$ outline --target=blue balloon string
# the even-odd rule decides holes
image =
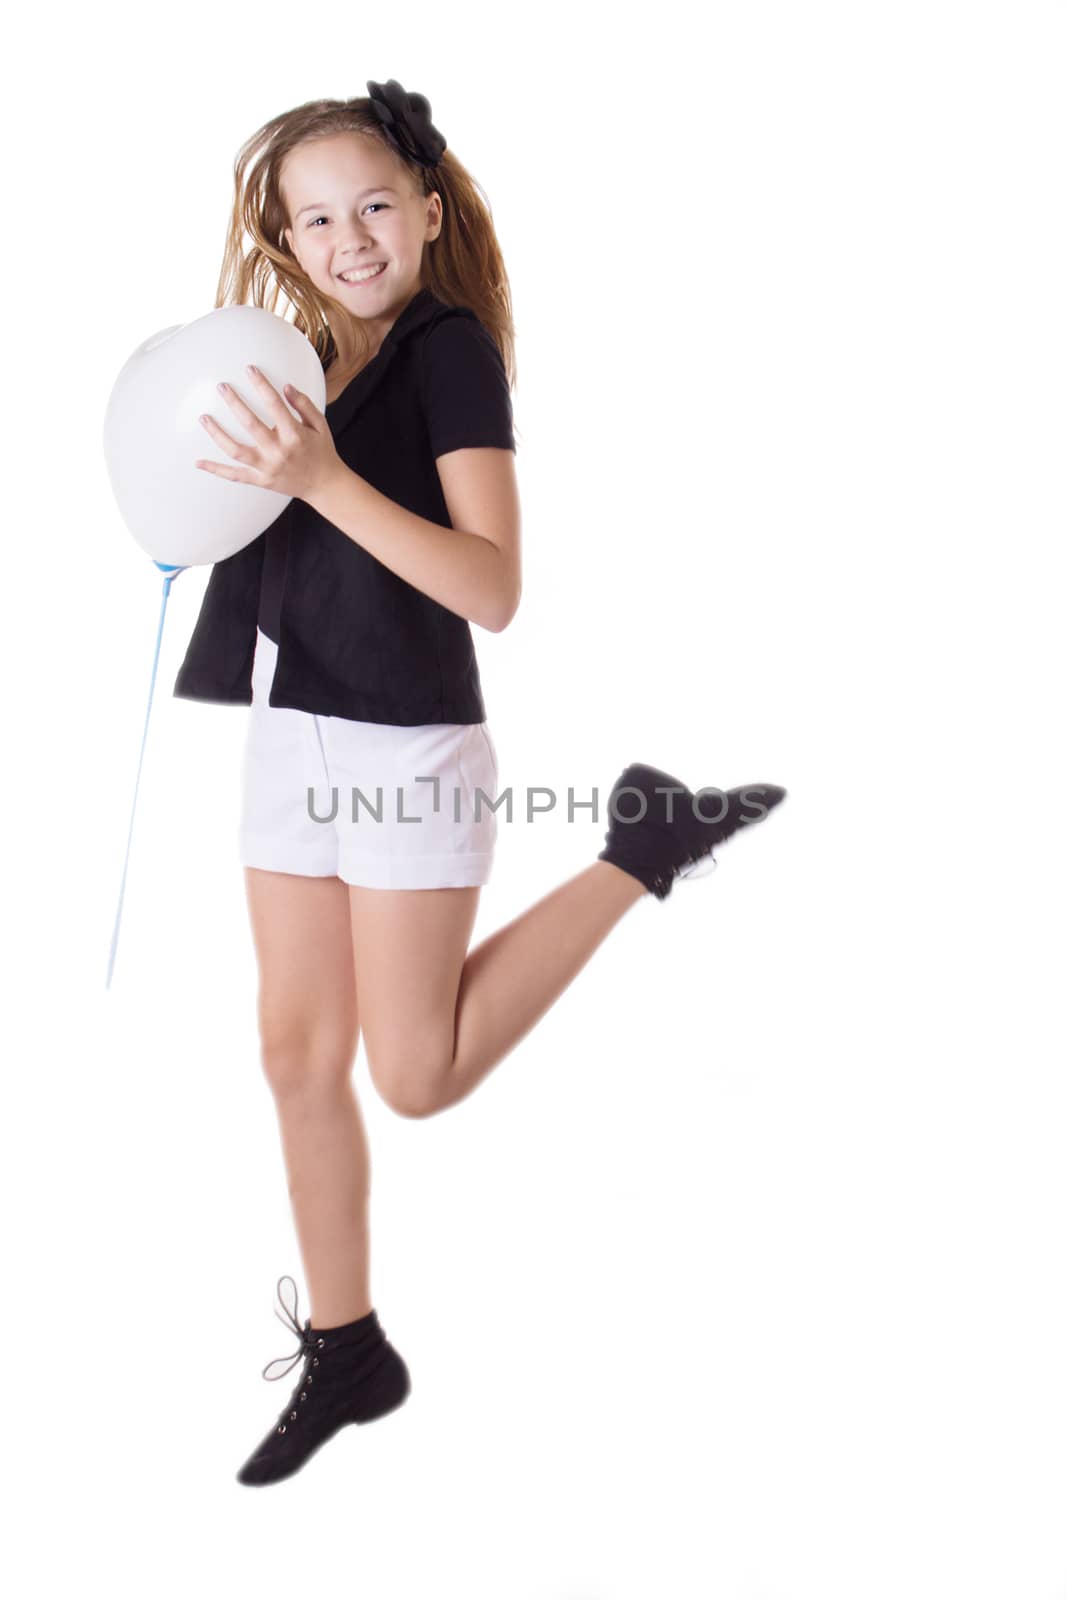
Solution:
[[[140,755],[134,792],[124,865],[110,950],[105,987],[109,989],[115,962],[130,853],[137,799],[158,665],[165,613],[171,583],[186,567],[155,561],[155,565],[165,574],[162,599]]]

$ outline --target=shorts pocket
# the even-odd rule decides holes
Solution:
[[[495,780],[499,781],[499,765],[494,742],[489,731],[487,722],[478,725],[480,731],[488,749],[493,768]]]
[[[497,827],[493,805],[497,798],[498,785],[495,755],[491,742],[479,724],[468,725],[462,748],[460,763],[464,793],[463,800],[470,823],[472,846],[479,851],[491,850],[496,837]]]

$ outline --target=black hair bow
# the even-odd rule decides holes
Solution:
[[[414,161],[425,167],[436,168],[446,148],[446,139],[432,124],[430,103],[423,95],[414,92],[409,94],[397,80],[391,79],[384,85],[368,80],[367,86],[373,109],[388,140],[405,160]]]

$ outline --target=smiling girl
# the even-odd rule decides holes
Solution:
[[[304,1325],[278,1292],[300,1347],[278,1377],[303,1358],[301,1377],[278,1421],[238,1472],[240,1483],[265,1484],[292,1474],[343,1425],[371,1421],[400,1405],[411,1389],[406,1363],[385,1336],[369,1291],[369,1151],[351,1074],[361,1030],[372,1081],[387,1104],[404,1116],[425,1117],[460,1102],[531,1031],[633,904],[650,894],[659,899],[743,825],[761,819],[786,793],[772,784],[698,792],[644,763],[627,766],[609,793],[607,842],[595,860],[470,951],[481,887],[489,880],[496,837],[498,763],[486,716],[470,624],[499,633],[513,620],[521,595],[520,512],[511,403],[514,339],[508,282],[490,214],[475,183],[431,121],[428,101],[392,80],[361,98],[306,103],[267,122],[242,149],[235,171],[235,204],[216,304],[253,303],[273,310],[282,291],[325,367],[326,408],[254,371],[220,394],[246,444],[215,417],[202,422],[226,461],[200,460],[199,469],[291,497],[278,519],[252,544],[214,567],[173,693],[184,698],[249,705],[239,846],[259,975],[258,1022],[262,1065],[274,1099],[312,1313]]]

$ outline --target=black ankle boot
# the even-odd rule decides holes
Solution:
[[[757,822],[786,797],[786,789],[772,784],[751,784],[725,791],[704,787],[696,796],[678,779],[645,764],[628,765],[614,785],[608,803],[609,821],[605,847],[596,859],[609,861],[638,879],[657,898],[666,899],[676,877],[701,876],[715,864],[710,851],[744,826]],[[708,861],[704,871],[694,870],[703,859]]]
[[[307,1319],[302,1330],[296,1315],[297,1297],[293,1278],[293,1310],[287,1306],[281,1290],[288,1275],[278,1280],[277,1292],[289,1325],[300,1339],[300,1348],[290,1358],[279,1358],[263,1368],[263,1376],[272,1382],[284,1376],[303,1356],[305,1368],[279,1420],[236,1474],[238,1482],[248,1485],[268,1484],[294,1474],[330,1438],[348,1423],[360,1424],[375,1420],[402,1404],[411,1390],[407,1365],[386,1338],[374,1309],[352,1323],[333,1328],[315,1329]],[[282,1364],[282,1371],[270,1374],[269,1367]]]

